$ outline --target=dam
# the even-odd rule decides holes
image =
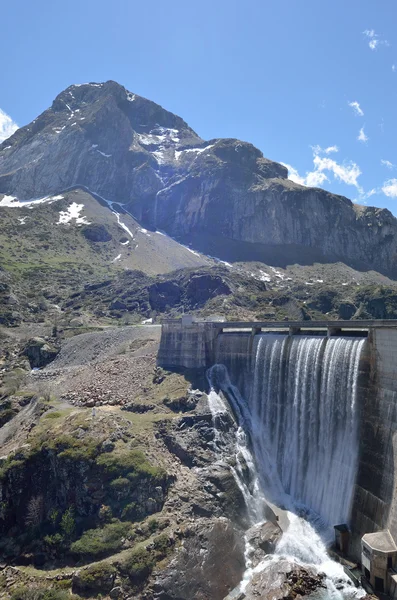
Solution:
[[[347,523],[352,533],[348,556],[362,563],[362,537],[386,530],[393,540],[397,540],[397,321],[259,322],[215,322],[195,321],[188,315],[181,320],[163,321],[158,363],[164,368],[210,370],[227,397],[238,396],[250,434],[255,459],[262,465],[263,487],[275,503],[280,502],[279,490],[300,505],[317,514],[324,525],[332,527]]]

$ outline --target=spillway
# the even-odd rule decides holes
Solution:
[[[261,334],[254,336],[238,333],[225,333],[217,336],[216,363],[227,368],[213,367],[212,378],[231,400],[244,428],[251,439],[252,448],[263,489],[269,498],[286,507],[301,508],[319,517],[319,521],[328,527],[349,521],[358,457],[358,414],[357,385],[361,353],[366,340],[353,337],[291,336],[280,334]]]

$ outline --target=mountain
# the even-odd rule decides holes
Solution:
[[[57,96],[51,107],[26,127],[22,127],[0,145],[0,192],[23,201],[61,193],[78,186],[122,206],[146,229],[164,231],[177,240],[207,254],[231,261],[261,261],[277,266],[299,263],[304,264],[341,262],[360,270],[372,269],[391,276],[397,276],[397,221],[388,210],[358,206],[346,198],[320,189],[304,187],[290,181],[285,167],[266,158],[251,144],[234,139],[215,139],[205,142],[180,118],[152,102],[128,91],[113,81],[71,86]]]

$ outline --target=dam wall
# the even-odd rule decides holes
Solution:
[[[206,322],[197,322],[188,317],[185,317],[179,320],[170,320],[162,322],[162,331],[159,351],[157,361],[160,366],[173,369],[203,369],[207,368],[213,364],[215,356],[215,344],[219,329]]]
[[[360,541],[363,534],[388,529],[397,541],[397,321],[369,321],[254,323],[196,322],[188,318],[183,324],[181,320],[164,322],[158,361],[164,367],[179,369],[205,369],[215,364],[218,335],[228,333],[239,341],[230,346],[230,355],[224,357],[233,380],[243,396],[248,393],[246,373],[251,370],[250,359],[257,335],[263,332],[278,332],[292,336],[365,337],[366,341],[362,350],[357,378],[358,432],[358,462],[354,486],[350,521],[353,537],[350,554],[358,561],[361,553]]]
[[[389,529],[394,539],[397,540],[397,340],[397,324],[391,328],[374,326],[369,329],[366,358],[368,362],[368,380],[361,383],[360,398],[362,403],[361,407],[359,441],[359,461],[352,512],[352,529],[359,534]],[[355,557],[360,553],[357,542],[354,546]]]

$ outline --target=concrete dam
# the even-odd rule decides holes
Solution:
[[[233,322],[199,322],[186,315],[182,320],[164,321],[158,360],[159,365],[173,369],[211,369],[211,377],[228,398],[236,397],[250,436],[252,448],[262,485],[268,498],[276,504],[285,504],[285,497],[316,515],[324,530],[332,531],[334,527],[347,524],[351,532],[348,556],[363,565],[367,578],[376,590],[391,593],[397,581],[397,575],[393,570],[397,557],[397,495],[395,474],[397,470],[397,321],[354,321],[255,323]],[[384,567],[379,557],[371,559],[371,551],[382,555],[385,561]]]

